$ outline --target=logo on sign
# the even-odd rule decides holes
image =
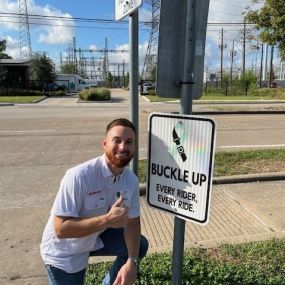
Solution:
[[[130,10],[134,8],[134,4],[133,0],[128,0],[130,1],[126,0],[120,0],[119,3],[121,5],[123,5],[123,13],[126,13]]]
[[[182,121],[178,121],[174,127],[172,133],[173,142],[175,143],[169,152],[174,159],[176,159],[177,155],[178,153],[183,161],[184,163],[187,159],[187,157],[184,150],[183,144],[187,136],[187,132],[184,126]]]

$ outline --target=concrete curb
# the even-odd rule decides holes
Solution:
[[[12,103],[0,103],[0,106],[13,106],[16,104]]]
[[[275,181],[278,180],[285,180],[285,172],[275,172],[273,173],[266,173],[254,174],[240,175],[228,176],[214,177],[213,180],[213,185],[228,184],[246,183],[255,182]],[[142,183],[139,185],[140,195],[141,196],[145,196],[146,194],[146,183]]]
[[[229,114],[227,115],[236,114],[243,114],[247,115],[252,114],[285,114],[285,110],[249,110],[245,111],[247,110],[227,111],[216,111],[212,110],[214,111],[193,111],[193,115],[201,115],[205,114],[210,115],[222,115]]]
[[[271,103],[276,104],[284,104],[285,102],[285,100],[193,100],[193,104],[231,104],[269,104]]]
[[[38,103],[48,98],[47,96],[42,96],[42,97],[32,102],[33,103]]]
[[[285,180],[285,173],[283,172],[276,172],[272,173],[268,173],[252,174],[240,175],[228,176],[214,177],[213,179],[213,183],[214,185],[223,184],[245,183],[254,182],[266,181]]]

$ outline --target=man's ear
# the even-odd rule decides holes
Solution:
[[[106,146],[106,139],[104,138],[101,142],[101,144],[103,148],[104,150]]]

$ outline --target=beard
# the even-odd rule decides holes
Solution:
[[[108,159],[111,164],[112,165],[117,167],[120,168],[127,166],[131,160],[133,156],[128,151],[122,152],[125,155],[122,157],[117,157],[115,152],[114,154],[111,149],[110,151],[106,151],[106,153],[105,153]]]

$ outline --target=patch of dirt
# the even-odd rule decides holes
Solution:
[[[238,171],[244,174],[260,173],[273,172],[285,172],[285,161],[279,160],[268,159],[265,159],[256,161],[255,160],[249,161],[244,161],[235,165],[235,167],[241,169]]]

